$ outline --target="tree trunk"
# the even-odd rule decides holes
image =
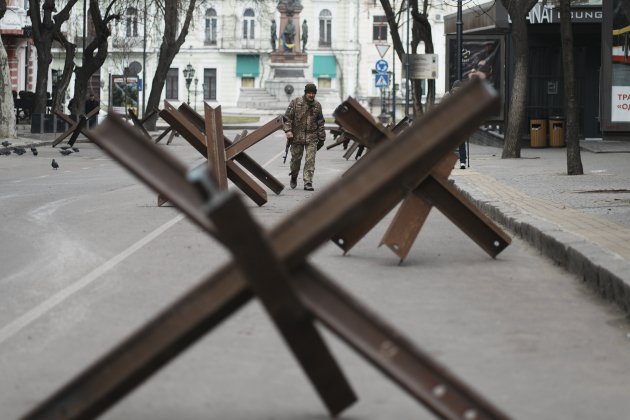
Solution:
[[[78,0],[69,0],[64,6],[62,10],[53,17],[52,13],[56,10],[55,4],[55,0],[44,0],[43,7],[38,0],[29,0],[29,14],[32,24],[34,45],[37,50],[37,59],[38,57],[36,86],[33,109],[33,113],[45,113],[46,108],[48,75],[50,65],[52,61],[52,54],[51,52],[54,33],[60,31],[60,26],[69,19],[70,11]]]
[[[527,29],[526,16],[534,5],[537,3],[537,0],[525,0],[518,2],[510,0],[500,0],[508,12],[512,21],[511,40],[511,44],[514,48],[514,69],[511,92],[512,94],[508,114],[507,127],[504,139],[504,146],[502,154],[502,158],[520,158],[520,140],[524,130],[526,105],[528,82],[528,33]]]
[[[578,107],[576,95],[576,85],[574,68],[574,49],[572,24],[570,18],[570,0],[560,0],[561,27],[562,53],[564,92],[564,104],[566,120],[565,132],[567,148],[567,175],[583,175],[583,169],[581,158],[579,140],[579,130]]]
[[[1,38],[0,39],[0,138],[16,138],[16,121],[9,68],[8,57]]]
[[[74,61],[76,46],[75,44],[71,43],[59,32],[56,36],[57,40],[61,42],[65,50],[65,57],[64,66],[61,78],[56,85],[56,91],[54,92],[52,109],[62,112],[65,112],[63,105],[66,92],[69,85],[74,67]]]
[[[52,54],[51,50],[52,44],[52,33],[46,33],[37,45],[37,75],[35,85],[35,94],[33,108],[33,113],[37,113],[44,114],[46,111],[47,93],[48,75],[50,65],[52,61]]]
[[[94,36],[85,49],[83,53],[81,66],[75,68],[74,102],[73,100],[74,110],[75,115],[84,115],[89,81],[92,76],[101,68],[107,57],[108,53],[108,39],[111,34],[110,27],[111,21],[120,19],[120,14],[109,14],[117,0],[110,0],[106,7],[104,15],[101,12],[100,5],[98,0],[90,0],[89,12],[94,29]]]
[[[184,42],[194,13],[196,0],[190,0],[182,27],[181,31],[178,36],[176,32],[179,23],[178,2],[175,0],[166,0],[165,5],[164,18],[165,28],[160,49],[159,57],[157,66],[152,83],[151,90],[147,104],[147,111],[159,108],[161,96],[170,67],[181,46]],[[148,130],[154,130],[158,116],[157,113],[147,121],[146,126]]]
[[[153,79],[150,93],[146,107],[147,112],[150,112],[151,110],[160,108],[160,101],[169,69],[173,59],[176,54],[172,54],[170,58],[167,58],[170,52],[170,48],[163,42],[160,48],[160,56]],[[155,126],[157,121],[158,115],[154,114],[150,120],[146,124],[148,130],[155,130]]]

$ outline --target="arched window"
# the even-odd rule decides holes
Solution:
[[[210,8],[206,10],[205,19],[205,43],[209,45],[217,45],[217,14],[214,8]]]
[[[137,9],[133,7],[129,7],[126,11],[126,37],[138,37],[138,13]]]
[[[327,9],[325,9],[320,12],[319,17],[319,46],[331,47],[331,43],[332,13]]]
[[[245,9],[243,17],[243,39],[254,39],[255,27],[254,25],[255,21],[255,14],[253,9],[249,8]]]

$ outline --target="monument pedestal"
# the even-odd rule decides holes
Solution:
[[[271,54],[270,71],[269,77],[265,82],[265,90],[279,99],[286,98],[288,103],[292,98],[303,94],[304,87],[307,83],[308,55],[301,51],[301,39],[300,12],[304,9],[300,1],[279,1],[277,9],[280,13],[280,30],[278,36],[278,49]],[[288,25],[294,29],[286,30]]]
[[[308,65],[307,60],[307,55],[303,53],[288,53],[273,53],[270,65],[270,74],[269,78],[265,83],[265,89],[278,98],[287,98],[289,102],[293,98],[302,94],[305,85],[308,83],[307,74]]]

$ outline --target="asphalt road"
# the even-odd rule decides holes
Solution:
[[[70,379],[230,257],[223,247],[186,220],[172,207],[156,208],[156,196],[92,144],[78,143],[81,152],[64,157],[50,147],[40,148],[39,155],[0,157],[0,419],[17,418]],[[311,261],[505,412],[520,419],[621,419],[630,411],[630,323],[621,312],[594,295],[576,279],[517,239],[494,261],[438,212],[433,211],[404,265],[378,243],[388,224],[382,222],[347,255],[329,242],[312,255]],[[109,411],[104,419],[328,419],[324,408],[258,303],[252,302]],[[347,419],[390,419],[433,418],[431,414],[327,331],[326,336],[360,400],[340,417]],[[248,203],[256,219],[268,228],[311,198],[299,182],[297,190],[285,190],[279,197],[268,191],[270,201],[261,208]],[[251,155],[279,179],[288,184],[288,166],[281,163],[284,141],[279,133],[255,146]],[[350,165],[336,148],[319,154],[314,186],[316,195],[324,184],[335,181]],[[193,148],[177,138],[167,149],[191,166],[202,161]],[[58,171],[49,166],[53,157],[61,164]]]

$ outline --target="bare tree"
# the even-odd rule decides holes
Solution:
[[[44,113],[46,108],[48,76],[49,68],[52,61],[52,45],[55,38],[55,33],[60,33],[62,24],[66,22],[70,16],[70,11],[79,0],[68,0],[64,7],[60,12],[53,16],[53,13],[57,10],[55,4],[55,0],[44,0],[43,7],[40,0],[29,0],[29,13],[32,25],[34,42],[37,52],[37,74],[35,95],[33,109],[33,113]]]
[[[108,53],[108,40],[111,35],[110,24],[112,21],[120,19],[120,14],[114,12],[114,8],[118,0],[111,0],[102,14],[98,0],[89,0],[89,13],[92,21],[94,32],[94,36],[90,41],[83,52],[81,66],[75,67],[74,98],[73,104],[75,108],[73,113],[77,114],[83,114],[89,80],[94,73],[101,68],[107,57]]]
[[[502,158],[520,158],[520,140],[524,129],[528,80],[528,56],[529,52],[528,41],[528,33],[526,17],[531,9],[537,2],[537,0],[500,0],[508,12],[512,22],[511,43],[514,48],[514,71],[512,81],[512,89],[503,151]]]
[[[411,4],[412,8],[412,15],[413,21],[411,46],[413,54],[416,54],[418,46],[421,42],[424,43],[426,54],[434,54],[434,49],[431,24],[428,19],[429,0],[423,0],[423,5],[421,13],[418,9],[418,1],[414,0]],[[421,99],[422,95],[422,89],[421,80],[414,79],[412,83],[413,88],[412,93],[413,93],[414,107],[415,112],[421,114],[423,111]],[[435,79],[427,79],[427,109],[435,102]]]
[[[163,7],[164,25],[164,29],[157,67],[153,78],[150,95],[147,104],[147,109],[149,110],[158,108],[168,71],[175,57],[179,51],[186,38],[196,5],[196,0],[189,0],[188,6],[184,12],[180,12],[178,0],[164,0],[164,4],[159,6]],[[147,124],[147,128],[154,129],[157,119],[157,114]],[[181,29],[178,34],[181,13],[185,13]]]
[[[583,175],[583,169],[581,158],[579,140],[579,120],[578,116],[579,110],[577,100],[574,61],[574,53],[573,30],[570,16],[571,0],[560,0],[561,29],[563,74],[564,90],[564,104],[566,119],[566,131],[565,131],[567,147],[567,175]]]
[[[74,63],[74,58],[76,49],[76,45],[68,41],[65,35],[60,31],[56,31],[54,35],[55,40],[61,44],[65,50],[64,66],[61,77],[57,82],[55,92],[53,92],[53,96],[52,109],[63,112],[62,104],[68,87],[70,83],[71,77],[75,66]]]
[[[410,48],[412,53],[416,55],[419,44],[423,41],[425,48],[425,52],[429,54],[434,52],[431,27],[428,17],[428,12],[430,5],[429,0],[423,0],[423,4],[422,11],[419,11],[418,0],[409,0],[409,6],[411,7],[412,27],[412,36]],[[399,33],[400,28],[399,24],[403,9],[405,3],[401,2],[400,9],[395,12],[392,6],[390,0],[380,0],[382,6],[386,16],[391,33],[393,46],[400,61],[405,63],[406,52]],[[414,80],[411,85],[414,108],[414,113],[421,114],[424,112],[421,100],[422,95],[421,80]],[[428,83],[427,102],[427,107],[434,103],[435,97],[435,81],[430,79]]]
[[[8,57],[1,38],[0,39],[0,138],[8,137],[12,138],[16,138],[16,121],[10,76]],[[0,0],[0,22],[5,14],[7,9],[5,0]]]

